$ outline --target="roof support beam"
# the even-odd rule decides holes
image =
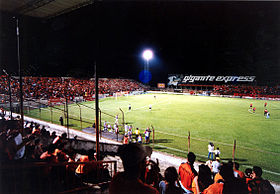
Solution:
[[[31,11],[43,6],[52,2],[52,1],[56,1],[54,0],[35,0],[31,1],[24,5],[20,7],[13,11],[16,13],[24,14]]]

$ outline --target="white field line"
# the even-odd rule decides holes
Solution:
[[[208,140],[209,139],[196,138],[192,137],[190,138],[196,140],[201,141],[205,141],[203,142],[208,141],[206,142],[212,141],[212,142],[227,146],[232,146],[232,144],[225,143],[216,141]],[[278,153],[267,151],[256,149],[250,148],[243,146],[236,146],[238,147],[249,150],[262,152],[264,153],[268,153],[276,155],[280,155],[280,153]],[[179,137],[183,138],[187,138],[187,136],[178,135],[170,133],[168,133],[160,131],[157,130],[157,132],[168,135]]]
[[[164,148],[175,151],[187,154],[187,151],[185,151],[178,149],[165,146],[160,145],[156,145],[156,146]],[[280,176],[280,173],[274,172],[267,170],[263,169],[261,169],[265,172],[279,176]],[[201,157],[207,158],[207,157],[206,155],[194,154]],[[253,166],[244,165],[245,167],[252,168]]]

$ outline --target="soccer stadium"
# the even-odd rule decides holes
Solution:
[[[1,166],[0,193],[179,193],[247,193],[251,194],[280,193],[280,94],[278,44],[274,42],[280,38],[278,24],[280,3],[276,2],[246,2],[152,2],[111,2],[80,0],[75,1],[57,0],[28,0],[24,2],[18,1],[0,3],[1,22],[0,97]],[[235,18],[244,19],[236,24]],[[138,26],[146,24],[144,28]]]

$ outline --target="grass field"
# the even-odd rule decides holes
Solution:
[[[264,170],[264,177],[280,183],[280,102],[274,101],[268,101],[267,109],[271,112],[271,118],[267,119],[263,116],[264,104],[264,100],[237,99],[227,98],[177,95],[157,94],[155,99],[153,94],[148,94],[135,96],[100,99],[100,108],[103,112],[102,117],[102,122],[105,120],[113,123],[115,114],[119,114],[119,123],[123,122],[120,108],[124,111],[124,115],[125,122],[132,124],[134,128],[138,127],[142,130],[153,125],[155,129],[155,149],[176,155],[185,157],[187,153],[187,141],[188,131],[190,131],[191,137],[191,145],[190,149],[196,154],[198,160],[205,161],[208,153],[207,148],[208,143],[212,141],[216,147],[220,147],[222,160],[231,159],[234,139],[237,140],[236,159],[241,165],[241,170],[256,165],[261,166]],[[49,109],[41,109],[40,115],[37,109],[29,112],[29,116],[40,117],[41,119],[58,123],[58,117],[63,113],[53,108],[52,120]],[[86,102],[80,105],[83,120],[90,122],[88,123],[83,123],[82,128],[90,126],[93,121],[94,115],[94,110],[88,107],[94,107],[94,102]],[[75,104],[69,105],[69,116],[77,118],[81,117],[79,107]],[[72,128],[81,129],[80,121],[70,120],[70,124]],[[255,115],[248,109],[251,102],[256,109]],[[132,105],[132,110],[128,111],[128,104]],[[149,111],[150,103],[153,110]]]

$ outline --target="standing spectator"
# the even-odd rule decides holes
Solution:
[[[61,125],[63,126],[63,117],[61,115],[59,119]]]
[[[130,143],[132,140],[132,130],[130,128],[128,131],[128,136]]]
[[[115,124],[118,125],[119,124],[118,121],[118,115],[116,115],[115,120]]]
[[[139,135],[140,135],[140,131],[139,128],[136,128],[135,132],[136,138],[137,140]]]
[[[208,149],[208,159],[210,159],[210,155],[212,160],[213,160],[214,146],[215,145],[211,142],[209,142]]]
[[[120,172],[115,175],[112,180],[110,184],[109,193],[112,194],[122,194],[127,193],[127,194],[131,193],[136,194],[158,194],[157,190],[151,186],[144,183],[139,179],[140,175],[145,171],[146,165],[146,158],[149,154],[147,153],[146,148],[139,144],[126,144],[128,145],[124,145],[120,146],[118,152],[122,161],[124,169],[124,172]]]
[[[137,142],[140,144],[142,144],[143,139],[142,138],[141,134],[139,134],[139,136],[137,138]]]
[[[108,122],[104,121],[104,131],[105,131],[109,130],[107,128],[107,123]]]
[[[128,141],[128,136],[126,135],[124,135],[123,144],[128,144],[129,140]]]
[[[252,180],[248,181],[248,185],[249,193],[252,194],[274,194],[275,192],[275,190],[268,180],[264,180],[261,176],[262,176],[262,169],[260,167],[256,166],[254,166],[252,170]]]
[[[148,144],[149,144],[150,140],[150,134],[151,132],[149,128],[147,128],[144,133],[145,137],[145,143]]]
[[[214,150],[215,158],[219,157],[220,159],[220,151],[218,146],[216,150]]]
[[[197,172],[194,168],[193,165],[195,161],[196,157],[194,153],[193,152],[189,152],[187,156],[187,161],[186,163],[182,163],[179,167],[179,169],[178,173],[180,177],[180,183],[182,187],[185,191],[187,193],[191,193],[192,191],[192,183],[195,176],[197,176]]]
[[[4,108],[2,106],[0,109],[0,117],[3,119],[5,119],[6,112]]]
[[[129,126],[128,127],[127,122],[124,126],[125,134],[129,133],[128,132]]]

